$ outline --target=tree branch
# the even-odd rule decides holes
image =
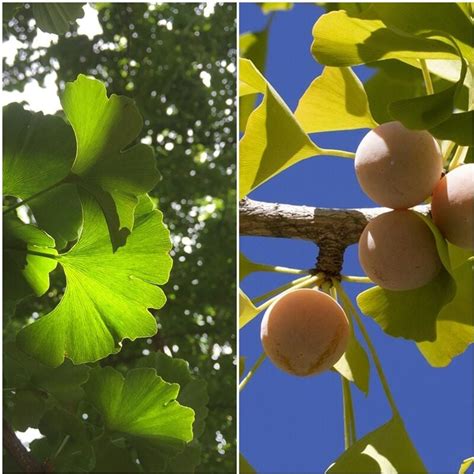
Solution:
[[[314,242],[319,248],[319,253],[315,268],[316,272],[323,272],[330,276],[338,276],[342,269],[344,251],[350,245],[357,243],[362,232],[368,222],[379,215],[391,210],[387,208],[334,209],[261,202],[245,198],[240,203],[240,236],[259,236],[302,239]],[[429,205],[421,205],[412,209],[425,215],[429,214],[430,209]]]
[[[44,473],[48,472],[42,464],[36,460],[15,435],[15,433],[9,423],[5,420],[3,420],[3,444],[6,450],[14,460],[23,473]]]

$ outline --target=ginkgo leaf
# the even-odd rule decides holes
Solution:
[[[34,225],[22,223],[16,216],[6,214],[3,220],[3,245],[4,285],[3,289],[5,303],[11,302],[12,310],[16,303],[27,296],[33,294],[40,296],[46,292],[50,285],[49,275],[57,266],[57,254],[54,239]]]
[[[467,260],[464,264],[452,271],[452,276],[456,284],[456,293],[453,299],[445,306],[441,310],[438,315],[436,322],[436,340],[429,342],[427,341],[418,343],[418,348],[430,364],[435,367],[443,367],[449,364],[453,358],[459,355],[465,351],[469,345],[474,343],[474,316],[472,310],[472,305],[474,294],[474,284],[473,261]]]
[[[240,251],[239,258],[239,279],[242,280],[251,273],[261,271],[274,271],[274,267],[270,265],[261,264],[254,262],[249,259]]]
[[[294,164],[302,160],[322,153],[321,149],[315,145],[301,127],[290,110],[281,98],[256,68],[250,60],[240,58],[240,83],[239,94],[244,95],[258,93],[263,93],[263,99],[261,103],[249,116],[244,135],[240,142],[240,194],[241,198],[272,177]]]
[[[337,459],[327,470],[326,474],[349,473],[365,473],[396,474],[415,473],[419,474],[428,473],[402,422],[398,417],[394,417],[390,421],[358,440]]]
[[[3,193],[25,200],[40,192],[42,192],[66,178],[74,162],[75,146],[74,134],[70,126],[66,124],[62,118],[41,113],[35,113],[24,110],[20,104],[12,103],[3,108]]]
[[[259,314],[260,310],[256,308],[248,297],[243,291],[239,289],[239,327],[241,328],[248,324],[253,318]]]
[[[26,388],[32,386],[36,387],[53,397],[59,402],[70,404],[78,401],[82,398],[84,394],[82,386],[88,379],[90,367],[86,365],[73,365],[70,360],[65,360],[61,366],[53,368],[45,365],[21,351],[14,343],[9,343],[4,345],[4,378],[6,387],[14,387],[18,389]]]
[[[350,68],[325,67],[322,74],[313,81],[300,99],[295,113],[295,117],[306,132],[310,133],[328,131],[357,129],[362,128],[375,128],[378,124],[372,117],[369,107],[367,95],[361,82]]]
[[[103,417],[104,424],[109,431],[121,433],[130,437],[131,442],[138,441],[146,441],[151,445],[157,446],[169,453],[181,451],[186,443],[193,439],[192,426],[194,419],[194,411],[190,408],[181,405],[176,401],[180,389],[178,384],[169,384],[157,375],[155,370],[150,368],[141,368],[130,370],[124,379],[121,373],[111,367],[92,369],[89,380],[85,386],[87,397]]]
[[[76,146],[73,130],[62,118],[24,110],[19,104],[10,104],[3,109],[4,134],[3,149],[3,164],[4,194],[27,200],[39,226],[54,238],[58,249],[64,248],[68,242],[77,239],[77,234],[82,221],[81,208],[75,185],[66,183],[73,164]]]
[[[257,32],[248,32],[240,35],[239,40],[239,52],[240,56],[249,59],[262,74],[264,73],[267,52],[268,40],[268,26],[262,30]],[[255,105],[257,96],[256,94],[239,97],[239,129],[242,133],[245,131],[247,120]]]
[[[180,384],[180,392],[177,399],[180,403],[193,409],[195,413],[195,419],[193,427],[194,438],[201,436],[204,429],[204,421],[208,414],[207,403],[210,401],[207,393],[207,384],[205,380],[192,375],[189,367],[189,363],[182,359],[170,357],[162,352],[156,352],[138,360],[137,367],[146,367],[155,369],[158,375],[167,382]]]
[[[458,144],[464,146],[474,146],[473,134],[474,111],[471,111],[452,114],[447,120],[430,129],[430,133],[440,139],[453,141]]]
[[[95,199],[83,191],[81,195],[84,217],[84,224],[79,240],[69,252],[59,256],[58,260],[65,272],[67,284],[63,298],[54,310],[20,331],[18,341],[21,348],[47,365],[58,366],[66,356],[76,364],[98,360],[119,350],[121,341],[125,338],[133,340],[139,337],[148,337],[156,333],[157,327],[155,319],[147,308],[159,309],[167,301],[163,292],[157,285],[167,283],[172,264],[168,253],[171,248],[169,232],[163,224],[161,211],[156,210],[138,217],[134,229],[125,246],[113,251],[105,219]]]
[[[189,365],[185,360],[176,358],[170,357],[161,352],[157,352],[139,360],[137,367],[149,367],[155,369],[157,374],[166,382],[177,383],[181,386],[177,400],[180,404],[192,408],[195,413],[195,419],[193,425],[193,442],[186,445],[183,451],[173,456],[164,455],[160,450],[148,445],[137,446],[141,465],[149,472],[163,471],[168,472],[193,472],[200,461],[201,448],[197,439],[202,435],[205,427],[205,420],[208,413],[207,404],[209,400],[206,381],[191,374]]]
[[[377,285],[364,291],[357,296],[357,302],[362,313],[373,318],[387,334],[396,337],[401,337],[417,341],[434,341],[436,338],[438,313],[455,295],[455,286],[452,279],[447,271],[442,269],[436,278],[422,287],[413,290],[399,291],[387,290]]]
[[[159,176],[151,147],[140,143],[127,148],[138,135],[143,125],[143,120],[133,100],[123,96],[112,95],[108,99],[105,86],[101,82],[80,74],[75,81],[67,84],[61,101],[65,114],[75,133],[77,145],[76,157],[71,172],[80,178],[80,184],[95,196],[106,217],[114,247],[122,245],[133,227],[134,217],[134,210],[138,202],[138,196],[152,190],[158,181]]]
[[[370,363],[367,354],[357,339],[354,330],[351,328],[351,333],[345,353],[343,355],[333,367],[336,371],[348,380],[353,383],[363,392],[367,395],[369,390]]]
[[[75,21],[84,16],[84,12],[83,7],[86,3],[74,3],[33,3],[32,7],[33,15],[37,25],[42,31],[60,35],[65,33],[70,29],[70,25]]]
[[[331,12],[321,16],[313,26],[313,35],[314,39],[311,49],[313,55],[318,62],[330,66],[349,66],[367,63],[379,60],[392,58],[407,59],[437,58],[444,59],[456,59],[456,54],[452,47],[442,41],[409,35],[390,28],[379,18],[373,6],[356,17],[343,10]]]
[[[462,66],[459,79],[455,84],[437,93],[402,100],[394,102],[389,105],[389,112],[393,118],[403,123],[407,128],[414,129],[430,129],[449,119],[455,109],[455,101],[462,89],[467,70],[467,66],[461,55]]]
[[[460,466],[458,474],[464,474],[466,473],[468,468],[474,463],[474,457],[471,457],[464,460],[463,461]]]

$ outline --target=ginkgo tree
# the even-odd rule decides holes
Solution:
[[[3,109],[3,198],[4,324],[10,328],[4,341],[4,472],[192,472],[200,459],[199,436],[203,433],[208,401],[205,381],[192,374],[187,362],[157,352],[133,361],[125,373],[100,361],[119,352],[124,340],[151,337],[157,333],[157,320],[150,310],[159,310],[167,300],[161,287],[168,281],[172,266],[170,233],[155,200],[148,195],[160,179],[152,147],[135,141],[144,123],[133,100],[124,96],[108,95],[105,84],[91,77],[79,75],[75,81],[68,83],[60,99],[64,113],[52,116],[31,112],[15,102]],[[39,298],[49,293],[52,277],[59,273],[64,277],[64,295],[50,312],[18,328],[17,305],[27,298]],[[34,7],[38,23],[46,31],[63,34],[82,12],[82,4],[44,5]],[[25,448],[14,433],[37,427],[43,436]]]
[[[371,4],[326,4],[327,13],[319,17],[313,26],[311,54],[324,68],[302,95],[295,110],[291,110],[265,77],[265,60],[271,17],[263,31],[242,34],[239,84],[241,137],[240,146],[240,235],[302,239],[316,243],[319,252],[313,269],[287,268],[278,264],[270,265],[252,261],[242,254],[240,260],[240,280],[255,272],[274,272],[298,275],[295,280],[253,299],[240,291],[240,329],[265,311],[260,331],[264,350],[251,369],[245,367],[245,353],[241,359],[241,390],[245,389],[266,357],[288,372],[298,374],[289,363],[299,364],[315,355],[322,358],[301,374],[313,373],[341,342],[337,335],[320,348],[311,348],[310,297],[300,289],[310,288],[327,293],[340,304],[350,323],[349,337],[342,356],[333,367],[342,380],[345,451],[336,459],[327,459],[327,472],[378,472],[421,473],[427,470],[410,437],[360,312],[375,321],[389,337],[401,337],[414,342],[429,365],[440,369],[448,365],[474,342],[473,299],[473,241],[461,248],[448,241],[431,219],[430,195],[441,176],[441,170],[421,200],[409,205],[411,211],[395,210],[390,214],[398,216],[405,212],[426,235],[436,261],[427,282],[394,290],[375,285],[368,276],[342,275],[345,249],[364,238],[364,229],[389,214],[386,208],[358,209],[330,209],[255,201],[247,195],[298,162],[323,155],[353,159],[357,156],[352,151],[322,148],[309,134],[318,132],[373,129],[380,144],[380,125],[391,122],[410,134],[425,131],[441,154],[443,171],[449,177],[452,170],[464,170],[467,177],[472,162],[473,90],[472,4],[393,4],[375,3]],[[391,411],[391,419],[374,430],[361,436],[356,431],[351,391],[355,389],[368,394],[370,369],[373,364]],[[364,85],[350,67],[364,64],[375,68],[375,73]],[[353,303],[342,284],[363,283],[373,286],[359,294]],[[464,222],[472,222],[473,185],[467,195]],[[253,472],[252,459],[241,458],[241,472]],[[313,326],[323,310],[314,302]],[[375,160],[376,151],[370,150],[367,160]],[[318,327],[323,333],[336,322]],[[372,240],[374,233],[368,237],[368,246],[373,250]],[[272,11],[271,4],[267,4],[264,13]],[[393,152],[391,166],[398,157]],[[291,8],[291,4],[284,4],[281,9]],[[298,314],[291,314],[290,305]],[[406,265],[407,281],[410,267]]]

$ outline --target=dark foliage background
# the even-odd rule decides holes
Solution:
[[[205,433],[201,436],[202,460],[198,470],[204,472],[235,472],[235,410],[236,404],[235,331],[235,230],[236,226],[235,163],[236,150],[235,111],[235,61],[236,57],[235,4],[216,5],[214,14],[204,15],[205,4],[166,4],[149,6],[141,3],[95,4],[103,32],[92,39],[77,33],[77,24],[48,48],[32,48],[37,31],[29,4],[21,5],[14,18],[5,14],[12,5],[4,7],[3,41],[13,37],[23,43],[12,66],[3,59],[3,89],[22,91],[28,82],[36,80],[42,85],[47,74],[55,71],[60,91],[81,72],[106,82],[109,93],[123,94],[134,98],[144,118],[141,138],[154,147],[158,166],[163,178],[152,194],[157,197],[174,240],[174,266],[169,283],[165,289],[169,301],[159,313],[160,332],[155,338],[124,343],[123,351],[101,362],[125,370],[147,351],[161,350],[187,360],[192,368],[207,381],[210,401]],[[6,339],[11,338],[33,313],[44,314],[57,304],[63,288],[63,275],[56,273],[51,291],[44,298],[26,300],[18,306],[15,318],[6,326]],[[211,74],[210,88],[203,83],[201,72]]]

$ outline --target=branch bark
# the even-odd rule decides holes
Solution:
[[[338,276],[342,270],[343,258],[345,250],[348,246],[357,243],[362,232],[368,222],[379,215],[391,210],[387,208],[371,208],[349,209],[322,208],[273,203],[260,202],[246,198],[240,201],[240,236],[258,236],[303,239],[314,242],[319,248],[319,253],[315,267],[315,272],[323,272],[331,276]],[[429,214],[431,208],[427,205],[421,205],[412,209],[425,215]]]
[[[6,450],[15,461],[22,472],[29,473],[44,473],[48,472],[44,466],[34,458],[17,437],[9,423],[5,420],[3,420],[3,444]]]

